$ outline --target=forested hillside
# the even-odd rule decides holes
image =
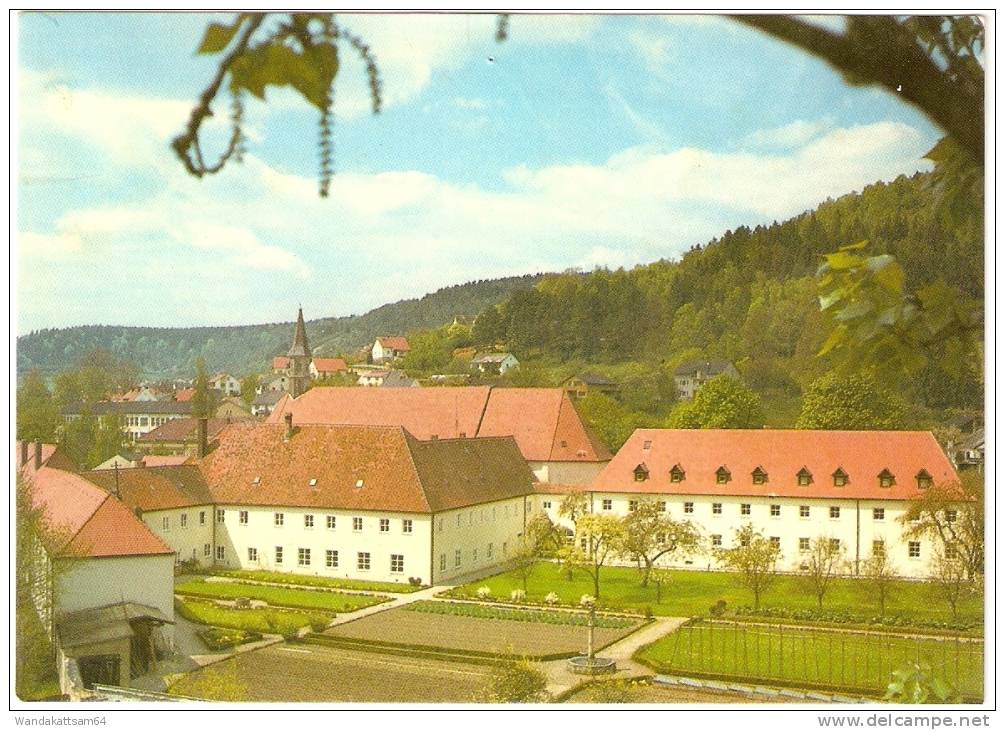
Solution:
[[[698,358],[726,358],[736,363],[748,385],[765,399],[767,421],[775,425],[793,425],[801,395],[811,383],[834,366],[830,361],[817,355],[831,327],[821,312],[815,275],[824,255],[852,243],[868,240],[867,253],[891,253],[904,269],[909,290],[941,279],[964,296],[983,301],[984,271],[980,200],[973,201],[975,214],[949,217],[939,204],[931,175],[917,174],[824,203],[815,210],[784,222],[751,229],[744,226],[685,254],[680,261],[660,261],[628,271],[597,271],[588,276],[550,276],[534,288],[517,291],[500,307],[481,314],[473,336],[479,346],[499,342],[521,358],[524,380],[555,381],[587,366],[616,378],[650,373],[664,377],[681,361]],[[979,408],[982,402],[982,375],[973,364],[949,373],[932,362],[913,378],[884,383],[920,409]]]
[[[233,327],[155,328],[94,325],[61,329],[39,330],[17,339],[17,366],[20,376],[34,368],[50,375],[72,366],[84,355],[97,349],[107,350],[119,358],[136,364],[145,377],[192,377],[196,359],[201,356],[211,370],[226,370],[238,376],[266,369],[272,356],[285,353],[289,346],[296,311],[290,311],[291,322]],[[515,290],[532,287],[542,279],[539,274],[493,280],[484,280],[444,288],[418,299],[404,300],[382,306],[360,316],[308,320],[309,341],[317,354],[333,355],[353,350],[371,342],[377,335],[401,333],[415,329],[435,327],[450,322],[455,315],[473,315],[491,305],[502,301]]]

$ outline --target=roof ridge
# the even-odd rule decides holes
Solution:
[[[475,437],[480,437],[480,434],[486,412],[495,386],[489,385],[487,388],[482,404],[477,425],[475,429]]]
[[[567,396],[564,389],[558,388],[561,395],[559,398],[557,412],[554,419],[554,428],[551,435],[549,450],[549,461],[553,461],[555,454],[555,442],[560,424],[562,413],[562,407]]]
[[[401,431],[404,435],[404,439],[409,460],[417,480],[422,498],[429,513],[432,515],[434,511],[430,502],[423,479],[413,453],[413,442],[417,445],[425,442],[421,442],[403,427],[399,427]],[[434,443],[432,441],[424,443]]]

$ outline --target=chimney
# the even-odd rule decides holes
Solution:
[[[208,452],[208,438],[207,434],[208,428],[208,418],[204,417],[198,418],[197,427],[198,455],[200,459],[206,456]]]
[[[22,440],[20,444],[20,455],[19,466],[23,467],[27,464],[29,456],[28,446],[29,442],[26,440]]]
[[[286,427],[285,435],[285,439],[288,440],[292,437],[293,433],[293,416],[292,412],[288,412],[284,414],[284,419]]]
[[[40,469],[42,465],[42,445],[41,441],[37,440],[34,443],[34,467],[36,471]]]

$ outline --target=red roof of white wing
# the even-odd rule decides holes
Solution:
[[[45,520],[56,539],[49,547],[51,551],[76,557],[101,557],[164,554],[175,552],[149,530],[127,507],[106,492],[79,475],[57,469],[44,467],[33,475],[29,486],[33,505],[43,510]]]
[[[382,347],[386,349],[390,349],[398,351],[410,351],[410,347],[406,338],[402,336],[384,336],[377,338]]]
[[[904,500],[920,497],[924,492],[918,489],[916,477],[922,469],[932,477],[934,484],[957,482],[958,476],[930,432],[882,431],[750,430],[707,430],[637,429],[593,482],[591,491],[738,496],[760,496]],[[886,468],[896,477],[894,486],[880,488],[878,475]],[[645,482],[635,482],[634,468],[644,461],[651,475]],[[844,487],[835,487],[831,476],[840,467],[849,477]],[[758,466],[768,474],[767,483],[754,486],[751,474]],[[686,472],[683,482],[671,483],[669,473],[676,463]],[[797,474],[804,467],[813,475],[809,486],[798,486]],[[716,484],[716,471],[724,466],[732,477],[727,484]]]

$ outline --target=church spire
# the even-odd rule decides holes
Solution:
[[[302,309],[299,307],[293,342],[288,353],[288,357],[310,357],[310,349],[308,343]]]

